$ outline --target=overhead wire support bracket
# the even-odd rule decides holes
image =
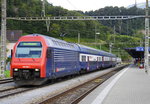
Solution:
[[[63,20],[124,20],[138,18],[143,18],[146,16],[142,15],[136,16],[132,16],[128,15],[130,16],[126,15],[128,16],[57,16],[45,17],[47,16],[43,17],[7,17],[7,19],[15,20],[30,21],[44,21],[51,20],[55,21],[60,20],[58,21]]]

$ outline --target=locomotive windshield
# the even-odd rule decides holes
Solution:
[[[17,45],[16,56],[18,58],[40,58],[41,56],[42,50],[42,46],[41,42],[20,42],[18,46]]]

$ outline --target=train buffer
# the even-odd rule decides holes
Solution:
[[[101,85],[98,87],[92,92],[88,95],[82,100],[81,100],[79,104],[149,104],[150,100],[150,78],[149,76],[145,74],[145,70],[139,70],[137,66],[135,65],[130,65],[129,67],[125,68],[118,73],[116,74]]]

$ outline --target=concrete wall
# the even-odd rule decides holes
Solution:
[[[13,48],[15,44],[16,43],[8,43],[7,46],[8,52],[7,53],[7,57],[11,55],[11,49],[13,49]]]

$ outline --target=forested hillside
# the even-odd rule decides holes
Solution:
[[[69,37],[76,37],[78,33],[85,35],[89,37],[93,35],[95,30],[94,30],[96,25],[98,31],[101,31],[102,34],[106,34],[105,30],[107,33],[111,33],[112,32],[111,28],[105,27],[107,26],[103,26],[97,21],[51,21],[50,30],[50,32],[47,32],[46,29],[45,22],[33,22],[19,21],[15,21],[9,20],[7,24],[8,24],[8,29],[19,29],[24,30],[25,33],[40,33],[48,35],[55,37],[58,37],[61,33],[65,34]],[[7,0],[8,2],[8,6],[7,4],[8,9],[7,16],[9,17],[13,16],[14,17],[20,16],[21,17],[37,17],[41,16],[42,12],[42,4],[41,0]],[[81,14],[75,11],[69,11],[60,7],[55,7],[50,4],[47,1],[46,6],[46,16],[81,16],[84,14]]]
[[[132,47],[139,46],[140,42],[143,38],[143,36],[140,30],[144,29],[144,20],[142,19],[132,19],[134,20],[120,21],[116,21],[118,20],[112,21],[50,21],[50,30],[48,33],[46,29],[45,21],[35,22],[20,21],[8,20],[7,23],[7,29],[13,30],[15,29],[19,30],[23,30],[24,34],[22,35],[33,33],[39,33],[58,38],[62,38],[60,36],[61,34],[65,34],[64,38],[63,39],[70,42],[77,42],[78,37],[77,39],[79,32],[81,37],[80,42],[80,44],[84,44],[93,47],[107,51],[109,51],[109,46],[111,43],[113,47],[112,52],[116,54],[121,57],[128,59],[127,55],[124,51],[125,46],[126,47]],[[70,11],[61,7],[57,7],[47,2],[46,3],[46,16],[79,16],[88,15],[92,16],[94,15],[98,16],[107,15],[143,15],[144,13],[144,9],[139,9],[135,7],[134,7],[127,9],[123,7],[120,8],[116,7],[107,7],[94,11],[85,12],[85,13],[81,11]],[[7,16],[10,17],[40,17],[42,14],[42,4],[41,0],[7,0]],[[96,35],[96,43],[98,43],[99,44],[95,44],[95,33]]]
[[[144,29],[144,25],[145,27],[144,23],[144,21],[145,23],[144,18],[137,18],[128,20],[123,20],[117,21],[119,20],[109,21],[100,21],[101,24],[102,22],[102,24],[110,27],[113,28],[115,27],[116,32],[117,32],[123,35],[128,35],[132,36],[138,31],[136,30],[143,29]],[[130,15],[128,16],[137,15],[145,15],[145,9],[138,8],[135,6],[134,6],[130,8],[120,7],[121,8],[117,7],[110,7],[112,6],[108,7],[102,8],[101,9],[94,11],[90,11],[85,13],[86,15],[95,16],[115,16]]]

